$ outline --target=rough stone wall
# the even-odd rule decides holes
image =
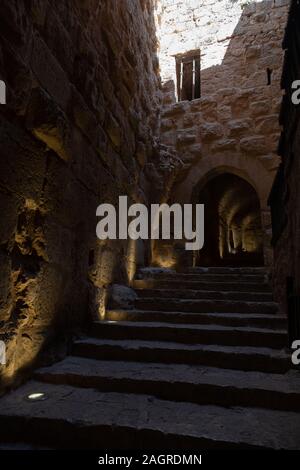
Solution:
[[[292,104],[292,82],[300,79],[300,61],[299,57],[300,43],[299,35],[300,5],[296,0],[292,3],[283,46],[285,50],[285,58],[282,79],[282,83],[285,93],[281,109],[280,118],[283,129],[279,148],[282,159],[282,166],[276,178],[270,199],[274,229],[274,291],[277,299],[282,305],[283,311],[287,312],[287,281],[289,277],[292,282],[292,288],[291,295],[300,295],[300,191],[299,187],[300,175],[300,106]]]
[[[0,239],[0,333],[7,346],[7,364],[3,378],[6,385],[15,381],[34,361],[45,344],[60,334],[83,324],[88,318],[87,306],[98,314],[106,298],[107,286],[113,282],[127,282],[134,273],[137,257],[137,246],[125,243],[99,243],[96,239],[96,207],[103,202],[117,203],[119,195],[128,195],[133,201],[146,202],[149,184],[158,146],[155,138],[159,109],[157,45],[152,0],[0,0],[0,78],[7,84],[7,104],[0,107],[1,130],[0,191],[1,222]]]
[[[288,7],[288,0],[252,2],[225,0],[161,0],[158,15],[160,47],[159,55],[164,96],[164,106],[161,122],[162,142],[176,149],[184,165],[174,189],[174,201],[191,202],[193,190],[202,179],[226,170],[246,179],[256,190],[260,200],[265,242],[265,260],[268,265],[271,261],[270,239],[271,231],[270,216],[267,200],[278,164],[277,148],[280,131],[278,120],[280,104],[280,80],[283,56],[281,46]],[[191,101],[176,102],[176,79],[175,56],[200,48],[201,60],[201,98]],[[268,85],[268,69],[272,71],[270,85]]]

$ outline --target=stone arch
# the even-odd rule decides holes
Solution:
[[[205,185],[205,181],[214,176],[226,172],[231,173],[244,179],[256,190],[260,201],[262,211],[268,210],[268,199],[274,179],[274,173],[267,170],[265,168],[259,160],[243,156],[233,156],[228,163],[224,164],[224,155],[213,155],[200,160],[199,164],[192,166],[188,173],[186,178],[179,184],[173,192],[172,199],[177,202],[188,203],[192,201],[192,196],[194,189],[202,180]]]
[[[203,178],[201,178],[197,185],[193,187],[191,197],[191,201],[194,201],[196,189],[199,191],[200,190],[213,179],[223,174],[229,174],[234,175],[246,181],[256,192],[258,195],[258,190],[257,186],[250,176],[244,171],[237,168],[233,168],[230,166],[223,165],[212,169],[205,174]]]
[[[262,231],[263,231],[263,243],[264,261],[266,266],[271,266],[272,262],[272,251],[270,242],[272,234],[270,211],[268,205],[268,198],[273,182],[274,174],[266,169],[259,160],[239,155],[232,156],[227,164],[224,163],[224,155],[215,155],[204,158],[202,158],[199,163],[191,168],[186,177],[174,190],[172,194],[172,201],[183,203],[195,203],[195,191],[205,185],[211,179],[224,173],[229,173],[241,178],[251,185],[257,193],[260,204]]]

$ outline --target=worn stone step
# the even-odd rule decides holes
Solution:
[[[152,310],[133,310],[120,309],[116,310],[106,310],[106,320],[115,321],[165,322],[174,323],[201,324],[212,324],[228,326],[243,326],[262,327],[274,329],[278,328],[279,329],[287,330],[287,321],[286,317],[278,315],[262,314],[230,313],[198,313],[176,312],[164,312]]]
[[[209,291],[194,289],[136,289],[136,292],[139,297],[168,298],[177,298],[193,300],[192,299],[200,300],[198,299],[207,300],[225,300],[229,301],[236,300],[260,302],[264,302],[265,301],[270,302],[274,299],[272,293],[264,292],[238,292],[226,291],[228,292]]]
[[[173,275],[180,274],[201,274],[205,273],[212,274],[247,274],[245,275],[251,274],[268,275],[268,270],[263,266],[248,266],[212,266],[206,267],[202,266],[198,266],[194,267],[184,267],[177,271],[171,268],[153,267],[142,267],[137,270],[137,274],[146,276],[150,275],[165,274]]]
[[[253,346],[266,347],[278,349],[285,347],[288,343],[286,330],[276,330],[251,327],[229,327],[218,325],[172,324],[160,322],[149,322],[145,323],[139,322],[126,321],[118,322],[103,321],[99,322],[94,322],[90,330],[91,334],[100,338],[123,339],[133,339],[167,341],[174,341],[187,344],[196,344],[194,343],[246,346]]]
[[[144,298],[137,298],[135,301],[135,308],[142,310],[178,311],[186,312],[209,313],[213,312],[226,313],[256,313],[273,314],[278,312],[278,304],[274,302],[251,302],[222,300],[204,300],[206,299],[195,300],[167,298],[153,298],[148,297]]]
[[[211,282],[200,280],[201,281],[187,280],[179,280],[175,278],[169,280],[148,278],[146,279],[135,279],[132,283],[132,287],[139,289],[179,289],[190,289],[194,290],[223,292],[230,291],[241,293],[252,292],[264,292],[271,293],[271,286],[267,283],[247,283],[231,282],[227,283],[223,282]]]
[[[42,446],[38,446],[22,442],[7,442],[3,443],[0,443],[0,451],[29,451],[52,450],[56,450],[49,447]]]
[[[188,268],[183,272],[188,273],[192,273],[196,274],[200,273],[200,274],[204,273],[213,274],[254,274],[266,275],[267,271],[265,267],[221,267],[215,266],[217,267],[192,267]]]
[[[34,377],[38,380],[49,383],[70,385],[87,388],[95,388],[102,391],[143,394],[150,394],[162,399],[204,404],[211,404],[225,406],[247,406],[296,411],[300,411],[300,373],[296,371],[290,371],[285,374],[268,374],[260,372],[249,372],[198,366],[152,363],[127,362],[123,361],[102,361],[93,359],[70,356],[60,362],[49,367],[45,367],[36,371]]]
[[[139,362],[152,362],[184,364],[200,364],[214,367],[232,369],[278,373],[284,373],[291,368],[291,358],[285,351],[276,349],[239,346],[229,346],[194,344],[187,344],[157,341],[99,339],[90,337],[76,341],[73,345],[73,354],[80,356],[104,360],[121,360]]]
[[[32,443],[56,448],[91,449],[164,449],[207,449],[211,448],[224,449],[300,449],[300,425],[299,414],[291,411],[268,410],[259,408],[232,407],[228,408],[211,405],[201,405],[192,403],[163,400],[150,395],[101,392],[92,388],[80,388],[67,385],[56,385],[34,381],[30,381],[21,387],[2,398],[0,402],[0,418],[1,422],[0,435],[1,441],[8,441],[12,437]],[[27,399],[28,395],[36,392],[44,394],[44,400],[32,402]]]
[[[214,282],[229,283],[233,282],[246,283],[248,282],[253,283],[261,283],[265,282],[265,275],[261,274],[226,274],[204,273],[170,273],[158,272],[154,274],[152,273],[145,273],[137,274],[137,279],[141,278],[146,279],[147,277],[157,279],[170,280],[193,281],[203,281]]]

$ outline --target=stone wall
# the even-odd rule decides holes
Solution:
[[[105,303],[107,288],[112,282],[127,282],[134,274],[138,248],[131,243],[99,243],[96,239],[96,207],[102,202],[117,203],[119,195],[128,195],[132,201],[147,201],[151,175],[161,152],[156,138],[159,107],[159,87],[157,49],[152,0],[2,0],[0,4],[0,78],[7,84],[7,104],[0,107],[1,130],[0,189],[1,222],[0,241],[0,320],[1,336],[7,346],[7,364],[4,377],[5,384],[13,383],[33,363],[45,345],[86,322],[91,314],[99,315]],[[144,257],[141,246],[139,253],[141,264]]]
[[[162,142],[177,150],[184,165],[174,188],[173,199],[179,202],[191,202],[196,186],[213,175],[227,171],[243,178],[251,184],[257,192],[260,200],[264,236],[265,262],[271,264],[270,238],[271,234],[270,214],[267,201],[278,163],[277,148],[280,131],[278,120],[280,104],[280,81],[283,56],[281,46],[288,7],[288,0],[252,2],[225,0],[161,0],[158,16],[160,47],[159,54],[164,97],[164,106],[161,122]],[[200,49],[201,59],[201,98],[190,101],[176,102],[176,81],[175,56]]]
[[[292,2],[283,45],[285,52],[285,59],[282,79],[282,83],[285,93],[281,109],[280,120],[283,127],[279,149],[283,161],[274,184],[270,198],[274,231],[273,243],[274,247],[274,291],[277,299],[282,305],[283,310],[287,313],[287,289],[289,285],[289,295],[300,296],[300,192],[299,188],[300,174],[300,106],[292,104],[292,82],[300,79],[300,62],[299,55],[300,45],[299,32],[300,10],[299,4],[296,0]]]

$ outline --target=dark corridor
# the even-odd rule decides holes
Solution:
[[[225,173],[211,179],[200,191],[198,201],[205,205],[205,245],[198,255],[197,264],[203,266],[256,266],[263,265],[263,235],[261,223],[260,204],[256,191],[247,181],[233,174]]]

